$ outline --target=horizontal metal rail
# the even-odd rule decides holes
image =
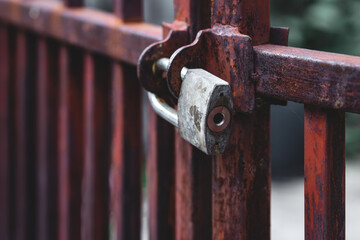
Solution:
[[[255,73],[253,77],[256,82],[256,92],[263,95],[280,99],[353,112],[360,113],[360,57],[345,55],[266,44],[254,47],[255,61]],[[71,9],[64,7],[62,3],[49,1],[19,2],[6,0],[0,2],[0,18],[9,23],[14,24],[74,45],[80,46],[85,49],[103,54],[117,60],[135,65],[143,49],[162,38],[162,27],[141,22],[125,23],[114,15],[95,10],[83,8]],[[299,72],[295,76],[293,72]]]
[[[71,44],[76,45],[88,50],[97,52],[115,59],[131,64],[136,64],[141,53],[146,47],[162,38],[162,27],[142,22],[127,23],[123,23],[119,18],[112,14],[86,8],[66,8],[61,2],[51,1],[21,2],[4,0],[0,1],[0,19],[9,23],[32,30],[40,34],[52,37]]]

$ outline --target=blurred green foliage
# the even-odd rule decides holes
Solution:
[[[340,53],[360,56],[360,0],[271,0],[272,26],[285,26],[290,27],[290,45],[293,46]]]
[[[290,27],[290,34],[289,45],[293,46],[339,53],[360,56],[360,0],[271,0],[272,25]],[[360,159],[360,115],[354,114],[346,114],[346,156],[350,159]]]

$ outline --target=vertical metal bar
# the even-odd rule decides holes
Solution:
[[[0,197],[0,239],[10,239],[9,230],[10,226],[9,221],[9,192],[9,174],[8,133],[8,129],[9,125],[8,122],[9,116],[8,107],[9,77],[9,68],[10,70],[9,56],[8,31],[5,25],[0,24],[0,91]]]
[[[211,25],[210,18],[211,20],[211,1],[207,0],[174,0],[175,20],[180,21],[184,21],[190,25],[190,31],[191,39],[194,39],[196,35],[199,30],[209,28]]]
[[[212,213],[213,239],[270,239],[270,158],[269,154],[270,150],[269,121],[269,105],[257,108],[255,113],[248,115],[238,114],[235,117],[232,133],[225,153],[213,159],[213,175],[212,186],[213,192]]]
[[[130,0],[132,1],[126,0],[114,0],[113,7],[114,5],[114,12],[116,16],[117,16],[121,19],[126,22],[137,21],[141,21],[142,19],[142,7],[143,1],[141,0]]]
[[[111,115],[111,95],[112,73],[112,63],[110,59],[102,56],[95,56],[94,60],[95,66],[95,78],[94,87],[95,91],[94,120],[94,142],[95,146],[94,150],[95,160],[94,164],[95,168],[94,177],[94,212],[95,226],[93,239],[109,239],[109,231],[110,209],[109,205],[110,199],[110,188],[109,183],[111,154],[111,136],[112,130],[111,126],[112,122]]]
[[[84,0],[64,0],[65,5],[68,7],[82,7],[84,4]]]
[[[59,130],[58,134],[59,140],[59,204],[60,213],[59,220],[59,239],[80,239],[81,233],[81,218],[80,214],[81,210],[81,186],[83,171],[83,107],[83,88],[82,83],[83,55],[82,51],[76,48],[62,46],[60,50],[60,72],[59,95]]]
[[[270,239],[270,137],[270,117],[269,119],[270,109],[269,105],[259,98],[254,112],[248,115],[237,113],[234,119],[232,133],[224,154],[213,158],[212,201],[212,213],[213,239]],[[268,42],[270,30],[270,0],[244,0],[240,2],[229,0],[213,1],[212,8],[211,25],[218,24],[226,24],[238,27],[240,32],[251,36],[253,45]],[[249,79],[242,79],[243,82]]]
[[[48,60],[47,56],[48,56],[46,41],[44,38],[40,38],[38,42],[38,66],[37,89],[37,159],[37,193],[38,221],[37,228],[38,226],[38,239],[44,239],[44,240],[48,238],[48,221],[47,216],[48,205],[47,194],[48,190],[47,151],[47,138],[48,130],[47,126],[48,122],[47,117],[47,110],[46,102],[47,104],[48,85]]]
[[[113,122],[112,161],[112,178],[111,189],[112,193],[113,217],[112,221],[114,222],[116,239],[140,239],[140,220],[141,198],[141,172],[142,168],[141,159],[142,154],[141,145],[141,92],[139,84],[136,78],[136,70],[133,66],[117,63],[113,63],[113,69],[112,92],[113,104],[112,102]]]
[[[15,239],[18,240],[25,239],[26,235],[26,187],[26,156],[25,135],[26,131],[24,118],[25,120],[25,93],[26,59],[26,37],[24,32],[19,32],[16,36],[16,58],[17,64],[15,74],[15,122],[16,148],[16,185],[15,183],[16,191],[16,226]]]
[[[57,206],[56,202],[57,190],[56,182],[57,176],[55,168],[57,164],[56,157],[56,138],[57,118],[57,95],[56,91],[57,87],[58,67],[57,66],[58,55],[56,45],[50,45],[47,39],[41,37],[38,41],[38,53],[36,93],[37,99],[36,99],[37,149],[36,155],[37,157],[37,198],[37,239],[52,239],[56,237],[56,221],[57,215],[56,210]]]
[[[58,166],[59,172],[58,191],[59,216],[58,237],[59,240],[63,240],[70,239],[69,235],[70,214],[69,210],[70,208],[70,184],[69,161],[69,122],[68,85],[69,64],[68,62],[69,58],[68,53],[66,47],[62,46],[59,51],[59,75],[60,73],[59,82],[59,90],[58,125],[59,123],[58,132]]]
[[[94,165],[95,160],[94,151],[94,122],[93,124],[94,116],[94,77],[95,79],[94,61],[93,57],[87,52],[84,56],[84,78],[83,82],[84,86],[83,88],[84,92],[84,158],[84,174],[82,192],[82,235],[82,239],[93,239],[96,226],[94,225],[95,220],[94,215],[94,197],[95,192],[94,185],[95,184],[94,179],[95,166]]]
[[[148,114],[147,125],[147,157],[146,162],[148,194],[149,210],[149,231],[150,239],[173,239],[175,231],[175,190],[174,186],[175,180],[174,173],[174,127],[170,124],[158,116],[152,109],[149,103],[147,105]]]
[[[211,239],[212,232],[211,223],[211,167],[211,157],[207,156],[199,150],[195,148],[181,138],[177,131],[175,138],[175,153],[176,197],[176,239]]]
[[[270,36],[270,0],[244,0],[240,2],[237,0],[219,0],[213,1],[212,8],[212,14],[211,18],[212,25],[217,24],[237,26],[242,34],[249,35],[252,39],[252,44],[257,45],[269,42]]]
[[[16,159],[16,216],[16,222],[15,239],[30,239],[35,238],[36,227],[35,226],[36,220],[35,185],[36,181],[35,172],[35,138],[36,134],[35,129],[36,127],[34,114],[35,98],[35,87],[36,65],[36,51],[35,36],[19,31],[16,37],[16,58],[15,81],[15,117]]]
[[[59,218],[58,203],[58,193],[59,195],[58,186],[59,173],[58,166],[58,132],[59,124],[58,126],[59,112],[59,78],[60,74],[59,69],[59,52],[60,44],[54,40],[48,39],[46,40],[47,50],[48,69],[47,71],[48,75],[46,76],[47,84],[47,90],[48,92],[45,101],[46,101],[47,115],[47,129],[46,141],[48,141],[46,145],[47,170],[47,187],[46,192],[47,196],[46,199],[48,203],[46,211],[47,229],[48,227],[46,239],[57,239],[58,233],[58,222]]]
[[[315,107],[305,106],[305,205],[305,239],[345,239],[345,115],[343,111],[320,109]]]
[[[110,127],[111,123],[110,118],[110,102],[108,98],[110,89],[111,75],[110,61],[98,56],[86,53],[84,59],[84,154],[84,170],[83,187],[82,222],[82,239],[107,239],[109,235],[109,210],[108,206],[109,196],[109,189],[108,184],[110,156]]]
[[[140,239],[141,179],[141,173],[142,169],[141,158],[142,154],[141,147],[141,115],[141,93],[136,74],[135,68],[118,62],[113,62],[112,92],[112,113],[113,133],[112,137],[111,188],[112,216],[112,221],[115,228],[115,239]],[[131,1],[123,0],[114,0],[114,12],[122,21],[137,21],[142,19],[142,0]]]

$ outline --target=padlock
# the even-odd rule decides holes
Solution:
[[[163,100],[159,99],[152,93],[148,93],[150,102],[155,111],[162,117],[169,122],[178,127],[181,137],[208,155],[214,155],[223,153],[230,134],[230,129],[232,117],[233,105],[231,88],[228,83],[212,74],[202,69],[191,69],[183,68],[181,73],[182,81],[179,99],[178,100],[177,111],[166,104]],[[157,62],[156,66],[166,72],[168,59],[162,59]]]

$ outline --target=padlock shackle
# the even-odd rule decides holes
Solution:
[[[164,100],[160,99],[154,94],[150,92],[147,92],[148,98],[151,105],[155,112],[161,117],[172,124],[173,125],[178,128],[178,116],[176,110],[168,105]]]
[[[157,61],[156,61],[155,65],[157,69],[162,71],[167,72],[169,67],[170,59],[168,58],[162,58]],[[184,79],[186,74],[188,70],[188,69],[189,68],[183,67],[181,71],[181,77],[182,81]]]

